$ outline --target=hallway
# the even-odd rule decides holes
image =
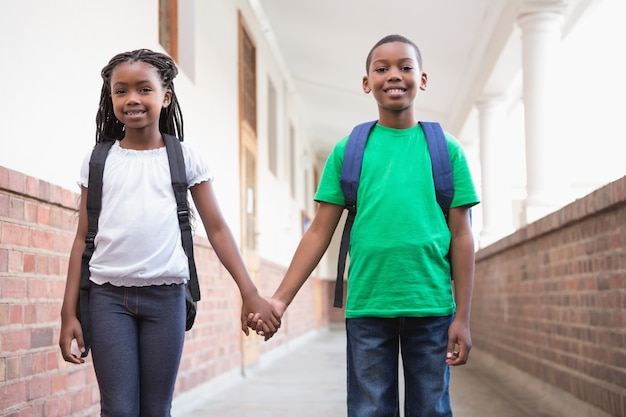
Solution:
[[[286,416],[309,417],[345,417],[345,334],[342,328],[334,328],[329,331],[324,330],[305,337],[282,351],[271,359],[265,360],[245,378],[233,376],[204,388],[206,395],[196,390],[175,399],[172,417],[271,417]],[[547,388],[518,372],[507,372],[501,367],[494,366],[478,354],[474,354],[469,365],[452,369],[451,398],[455,417],[599,417],[604,415],[576,404],[574,399],[566,398],[564,394],[555,395]]]

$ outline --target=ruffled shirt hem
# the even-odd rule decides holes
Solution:
[[[143,287],[147,286],[170,285],[178,285],[187,283],[185,279],[177,277],[165,277],[145,279],[139,278],[121,278],[117,279],[99,278],[95,278],[91,277],[90,281],[98,285],[109,284],[120,287]]]

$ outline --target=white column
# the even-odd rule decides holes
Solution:
[[[513,232],[510,172],[510,145],[504,129],[507,117],[506,112],[506,102],[504,97],[485,97],[478,102],[480,147],[481,181],[482,194],[481,203],[483,218],[483,223],[479,238],[480,246],[484,247]]]
[[[522,32],[523,64],[523,97],[525,118],[527,181],[526,219],[529,223],[557,209],[562,202],[561,191],[565,185],[559,169],[559,133],[556,127],[556,108],[558,104],[555,85],[558,76],[559,56],[562,36],[563,8],[561,1],[549,0],[526,0],[518,19]]]

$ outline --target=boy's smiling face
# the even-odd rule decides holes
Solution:
[[[404,112],[413,114],[414,103],[418,89],[425,90],[427,82],[427,75],[421,71],[417,58],[415,49],[409,44],[402,42],[390,42],[381,45],[372,51],[371,62],[368,69],[368,75],[363,77],[363,91],[367,93],[372,92],[379,106],[380,117],[383,118],[385,113],[394,113],[395,117]]]

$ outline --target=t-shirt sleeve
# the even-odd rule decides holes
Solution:
[[[446,133],[451,162],[454,185],[454,196],[450,207],[473,206],[480,202],[472,177],[468,162],[461,143],[454,137]]]
[[[203,158],[201,154],[197,152],[192,148],[188,146],[183,142],[181,143],[185,161],[185,165],[188,182],[188,187],[207,181],[213,181],[214,177],[213,172],[208,162]]]
[[[344,154],[348,138],[346,137],[335,145],[332,151],[329,155],[325,164],[317,191],[314,197],[315,201],[335,204],[345,206],[345,198],[340,185],[340,181]]]
[[[88,187],[89,171],[89,164],[92,151],[90,149],[90,151],[86,153],[83,159],[80,171],[80,175],[78,180],[77,183],[79,187]]]

